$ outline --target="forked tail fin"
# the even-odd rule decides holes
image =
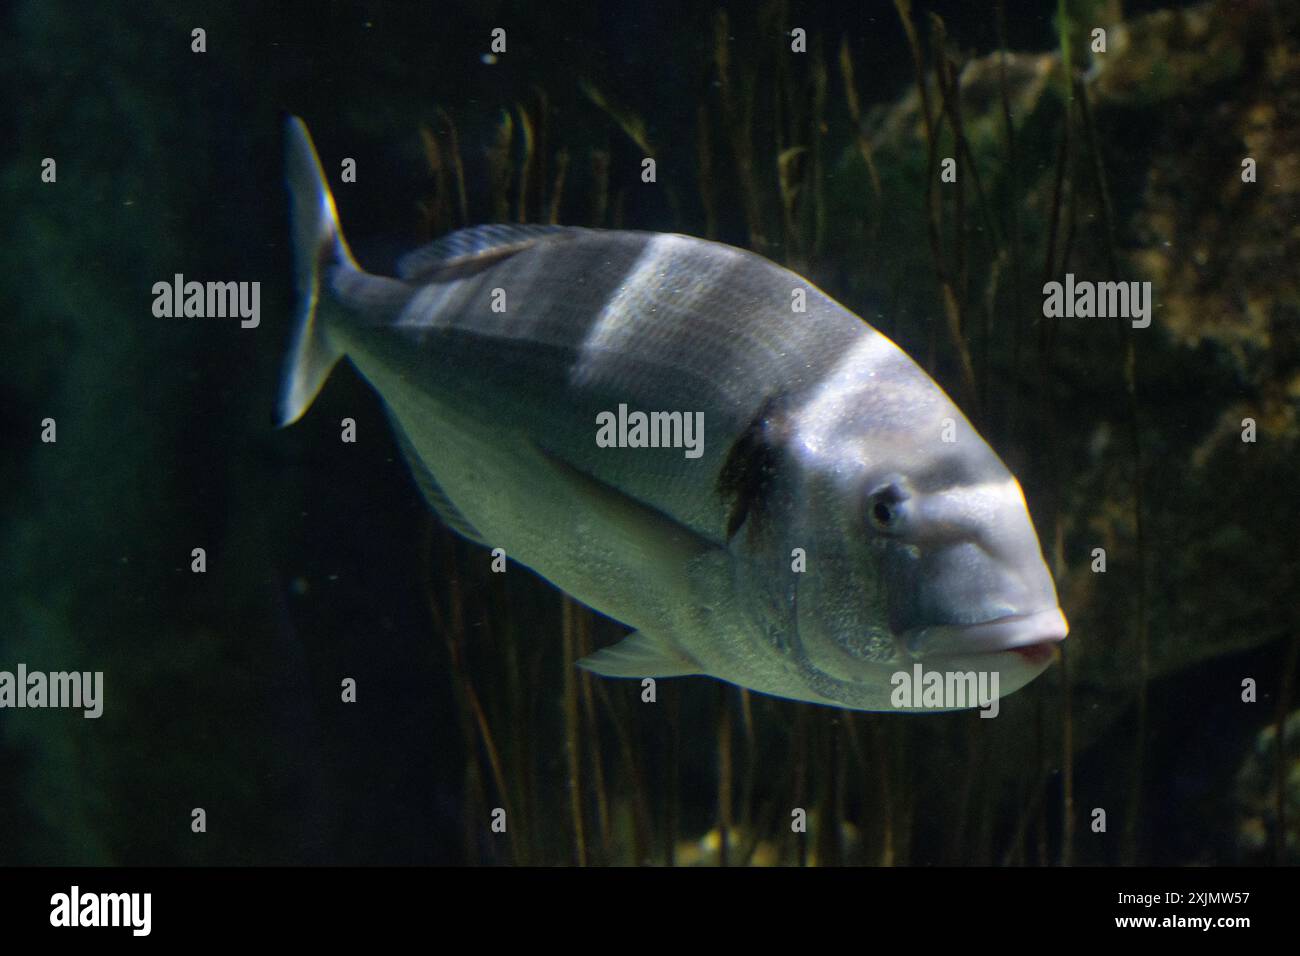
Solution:
[[[322,274],[335,265],[356,269],[356,265],[340,231],[333,199],[308,130],[300,117],[290,117],[286,124],[286,176],[290,192],[297,295],[297,302],[291,343],[279,397],[276,418],[278,426],[290,425],[302,416],[315,398],[342,352],[330,343],[323,323],[318,321]]]

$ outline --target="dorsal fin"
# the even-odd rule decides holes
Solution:
[[[490,224],[465,228],[449,234],[402,257],[397,264],[398,275],[404,280],[444,281],[469,275],[529,247],[544,237],[561,233],[576,234],[580,229],[555,225]]]

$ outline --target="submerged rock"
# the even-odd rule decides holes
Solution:
[[[1237,811],[1236,826],[1237,846],[1242,864],[1260,864],[1273,862],[1278,834],[1278,799],[1280,794],[1286,829],[1284,853],[1280,862],[1290,865],[1300,864],[1300,710],[1292,712],[1285,721],[1285,751],[1280,781],[1277,768],[1278,748],[1276,723],[1263,728],[1237,773],[1235,798]]]

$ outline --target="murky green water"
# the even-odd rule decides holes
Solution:
[[[919,98],[913,52],[894,4],[408,4],[331,4],[302,18],[277,5],[17,3],[1,30],[11,148],[4,159],[3,414],[0,671],[102,673],[102,716],[71,708],[0,708],[0,863],[497,863],[1206,864],[1295,862],[1300,797],[1277,771],[1276,725],[1297,706],[1297,404],[1300,400],[1298,21],[1285,6],[1067,3],[1068,70],[1054,4],[1008,4],[1004,21],[973,4],[916,4],[912,16],[927,96]],[[398,254],[464,224],[518,221],[680,232],[750,248],[801,273],[896,341],[948,391],[1021,481],[1071,632],[1051,669],[1002,703],[999,715],[852,713],[750,693],[704,677],[660,680],[651,704],[637,682],[594,679],[571,662],[627,630],[573,603],[521,566],[494,574],[489,552],[448,532],[424,506],[373,391],[343,366],[299,425],[278,431],[271,422],[294,296],[281,121],[292,112],[311,125],[353,250],[369,270],[389,275]],[[1150,283],[1149,320],[1044,315],[1044,285],[1076,280]],[[157,316],[154,285],[184,280],[259,283],[259,320]]]

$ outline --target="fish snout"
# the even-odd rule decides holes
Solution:
[[[992,653],[1047,645],[1064,639],[1069,627],[1059,607],[1056,590],[1017,482],[1011,478],[1004,482],[968,486],[921,498],[917,503],[917,525],[931,532],[906,549],[895,552],[894,597],[890,624],[912,657]]]

